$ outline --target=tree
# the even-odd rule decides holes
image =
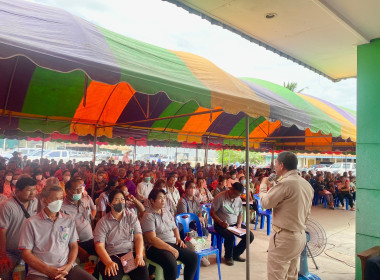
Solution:
[[[227,163],[234,164],[237,162],[241,164],[245,164],[245,151],[241,151],[235,150],[229,149],[231,150],[225,150],[223,159],[224,165],[225,165],[229,164]],[[250,164],[260,165],[265,163],[265,156],[261,155],[261,154],[256,152],[250,151],[249,154],[249,160]],[[221,165],[222,159],[223,151],[218,151],[218,161]]]
[[[304,90],[308,88],[306,87],[301,89],[297,89],[298,84],[295,82],[287,82],[286,85],[284,81],[283,86],[286,88],[295,93],[300,93]]]

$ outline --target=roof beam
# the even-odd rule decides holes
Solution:
[[[310,0],[314,3],[327,13],[330,16],[340,24],[347,30],[357,38],[361,42],[357,45],[362,44],[366,44],[370,42],[370,40],[363,35],[357,27],[356,27],[346,18],[338,11],[331,6],[327,1],[323,0]]]

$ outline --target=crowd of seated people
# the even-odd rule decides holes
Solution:
[[[163,267],[165,279],[177,279],[177,259],[184,263],[184,279],[193,279],[196,271],[197,255],[185,246],[175,222],[175,215],[183,213],[193,213],[200,219],[203,235],[208,236],[207,226],[201,204],[210,204],[216,232],[225,238],[225,263],[232,266],[235,261],[246,261],[241,257],[246,245],[245,235],[240,236],[241,240],[236,245],[235,236],[226,228],[233,226],[245,228],[242,222],[242,200],[247,194],[244,187],[249,179],[249,196],[251,200],[258,191],[258,186],[263,177],[270,175],[270,169],[250,168],[246,175],[244,168],[224,167],[217,165],[198,166],[194,168],[188,163],[184,164],[145,162],[128,163],[124,162],[103,161],[95,167],[95,174],[92,174],[93,167],[92,162],[57,162],[44,159],[31,161],[26,158],[20,160],[0,158],[0,279],[12,279],[12,270],[23,261],[29,266],[27,279],[95,279],[101,275],[103,279],[121,279],[126,272],[132,279],[149,279],[155,271],[147,267],[144,256]],[[355,182],[354,178],[343,176],[337,179],[329,173],[324,177],[305,174],[320,195],[325,195],[329,203],[338,198],[342,204],[347,196],[352,209]],[[77,257],[81,263],[87,262],[90,255],[98,256],[98,264],[92,276],[76,264]],[[128,272],[124,266],[124,258],[133,258],[136,268]],[[202,258],[201,264],[205,266],[211,265],[207,258]],[[250,231],[250,242],[254,238]]]
[[[328,205],[330,209],[334,209],[340,205],[340,209],[345,209],[346,198],[347,200],[351,211],[355,211],[356,191],[356,178],[351,171],[342,173],[342,175],[338,173],[336,174],[329,172],[317,171],[315,174],[311,171],[307,172],[301,173],[301,176],[305,178],[311,184],[315,191],[315,198],[325,198]],[[315,200],[315,204],[319,203]]]

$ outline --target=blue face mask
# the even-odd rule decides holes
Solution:
[[[246,180],[241,180],[241,184],[245,186],[246,182]]]
[[[74,201],[79,201],[81,199],[82,193],[78,194],[73,194],[72,199]]]

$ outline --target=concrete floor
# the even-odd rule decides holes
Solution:
[[[312,261],[309,257],[308,262],[309,271],[317,275],[324,280],[355,280],[355,211],[337,210],[332,210],[326,209],[321,206],[313,206],[312,210],[311,217],[316,220],[322,225],[326,232],[327,240],[327,245],[323,253],[315,258],[320,270],[316,270]],[[267,250],[269,238],[266,234],[266,229],[253,231],[255,238],[250,248],[250,279],[258,279],[262,280],[267,279],[267,271],[266,267],[267,255]],[[222,257],[221,271],[222,275],[222,279],[231,279],[238,280],[246,278],[246,263],[236,263],[231,267],[225,265]],[[213,255],[209,257],[211,264],[209,267],[201,267],[200,280],[213,280],[218,279],[218,272],[216,263],[216,259]],[[180,279],[183,279],[181,275]]]

